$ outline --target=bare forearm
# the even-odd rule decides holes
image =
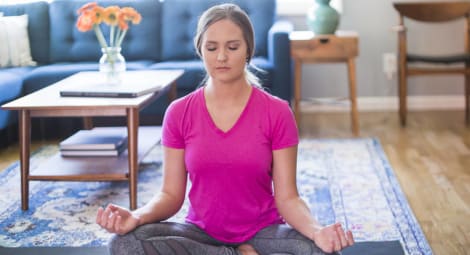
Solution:
[[[178,212],[182,205],[182,201],[177,201],[179,200],[172,197],[172,196],[163,192],[154,196],[147,204],[132,213],[139,218],[139,225],[162,221],[168,219],[174,215]]]
[[[305,202],[301,198],[297,196],[283,201],[279,201],[277,204],[278,209],[281,215],[288,224],[305,236],[312,240],[315,232],[321,229],[323,227],[314,218]]]

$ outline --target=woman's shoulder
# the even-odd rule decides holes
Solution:
[[[194,91],[193,91],[188,94],[176,99],[170,103],[168,109],[173,110],[183,110],[187,108],[190,105],[195,102],[195,100],[199,97],[201,92],[202,92],[202,88],[199,88]]]
[[[285,100],[278,97],[269,93],[269,92],[262,88],[256,87],[254,87],[256,97],[261,101],[272,109],[273,107],[276,108],[280,107],[281,108],[289,108],[289,103]]]

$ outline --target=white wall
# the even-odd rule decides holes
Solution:
[[[356,30],[359,34],[359,56],[356,61],[358,97],[384,97],[397,95],[397,78],[395,74],[392,80],[388,80],[383,72],[383,54],[390,52],[397,53],[397,34],[390,29],[398,23],[398,15],[393,6],[393,0],[343,0],[341,19],[339,30]],[[455,21],[444,24],[432,26],[426,25],[423,30],[416,22],[410,23],[409,33],[419,35],[417,39],[409,41],[409,49],[418,52],[425,53],[430,52],[434,54],[459,52],[464,50],[463,21]],[[347,73],[346,64],[307,64],[303,66],[302,89],[302,99],[313,97],[344,97],[348,95],[347,82]],[[409,79],[409,95],[462,95],[464,90],[463,76],[428,76],[416,77]],[[305,15],[290,15],[280,17],[292,21],[296,30],[306,30]],[[399,0],[403,2],[415,2],[420,0]]]

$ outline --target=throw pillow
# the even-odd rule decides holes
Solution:
[[[14,16],[4,16],[0,17],[0,42],[2,42],[0,45],[0,67],[6,67],[27,66],[36,65],[31,56],[30,44],[28,34],[28,16],[26,15]]]

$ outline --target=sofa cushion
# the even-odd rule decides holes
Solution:
[[[32,57],[34,61],[41,63],[49,63],[49,18],[48,13],[49,7],[47,2],[40,1],[38,2],[21,3],[12,5],[0,5],[0,12],[2,12],[4,16],[16,16],[26,14],[28,15],[28,33],[30,44]]]
[[[21,75],[18,75],[17,73],[9,71],[9,69],[1,69],[0,72],[0,104],[2,104],[16,98],[17,97],[21,94],[22,86],[22,79]]]
[[[198,1],[190,0],[166,0],[163,2],[162,21],[163,26],[162,31],[162,46],[162,60],[176,60],[193,59],[197,57],[193,44],[193,38],[195,34],[197,26],[197,22],[201,14],[207,9],[212,6],[220,3],[219,0]],[[267,56],[267,39],[268,32],[275,19],[275,0],[264,0],[248,1],[236,0],[231,2],[239,5],[249,15],[254,27],[256,37],[255,42],[256,46],[255,51],[256,56]]]
[[[22,77],[14,71],[10,71],[10,68],[0,69],[0,105],[6,103],[15,99],[15,98],[19,97],[22,89]],[[11,111],[0,109],[0,131],[6,127],[13,122],[16,121],[16,113]]]
[[[86,32],[81,32],[76,29],[77,14],[77,10],[83,5],[89,2],[88,0],[79,0],[75,1],[65,0],[55,0],[50,3],[51,34],[50,57],[52,62],[98,61],[101,56],[101,49],[93,30]],[[103,6],[116,5],[122,7],[129,6],[135,8],[142,16],[142,20],[140,24],[130,27],[122,44],[122,53],[126,60],[151,60],[158,61],[160,58],[160,18],[161,14],[160,1],[154,0],[141,0],[137,1],[127,0],[102,0],[97,3]],[[109,35],[109,27],[103,25],[102,29],[105,36]]]
[[[28,32],[28,15],[26,14],[16,16],[10,16],[0,17],[0,41],[2,42],[0,45],[0,67],[7,67],[30,66],[37,64],[32,60]]]

